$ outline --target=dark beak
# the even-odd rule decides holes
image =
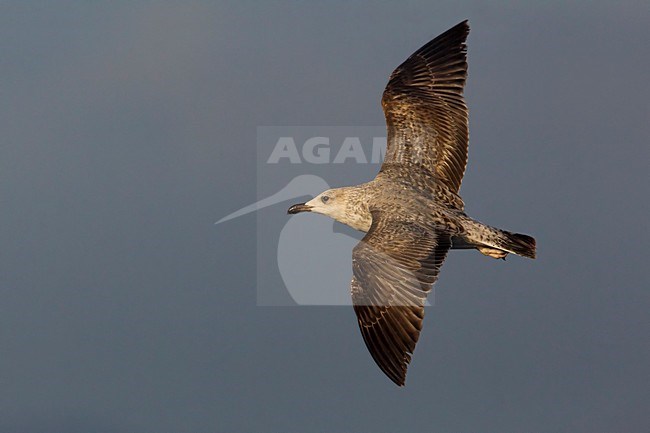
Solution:
[[[311,210],[311,206],[309,206],[304,203],[299,203],[301,204],[296,204],[292,206],[287,210],[288,214],[296,214],[302,212],[307,212]]]

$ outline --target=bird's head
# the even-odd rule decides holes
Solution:
[[[329,216],[334,219],[340,221],[345,218],[347,206],[349,205],[348,188],[336,188],[327,190],[319,194],[311,200],[305,203],[295,204],[288,209],[288,214],[296,214],[302,212],[313,212]]]
[[[295,204],[288,209],[288,214],[296,214],[302,212],[312,212],[322,214],[358,230],[366,231],[370,228],[371,216],[361,193],[363,188],[358,187],[347,187],[331,189],[324,191],[306,203]]]

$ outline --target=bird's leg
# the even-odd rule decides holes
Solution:
[[[476,248],[483,254],[490,257],[497,259],[501,259],[505,260],[505,258],[508,254],[508,252],[494,248],[481,246]]]

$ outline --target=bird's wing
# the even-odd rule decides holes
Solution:
[[[450,235],[441,231],[432,230],[415,223],[395,220],[380,212],[372,212],[373,222],[369,231],[353,251],[353,278],[351,284],[351,291],[354,308],[364,341],[374,360],[385,374],[398,385],[404,385],[407,368],[419,337],[423,319],[425,299],[437,277],[450,245]]]
[[[463,95],[467,75],[466,46],[465,42],[469,32],[469,24],[464,21],[434,39],[415,52],[391,74],[382,98],[382,104],[387,124],[387,147],[384,164],[396,164],[417,165],[431,173],[454,192],[458,192],[466,166],[468,143],[468,112]]]

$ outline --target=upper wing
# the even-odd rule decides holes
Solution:
[[[443,232],[436,232],[414,223],[393,220],[378,212],[373,212],[373,222],[369,231],[353,251],[353,278],[351,284],[352,299],[363,339],[374,360],[385,374],[398,385],[404,385],[407,368],[419,337],[423,319],[425,299],[437,277],[450,245],[450,235]]]
[[[392,73],[382,98],[382,102],[387,124],[387,147],[384,164],[420,165],[443,182],[454,192],[458,192],[466,166],[468,142],[468,112],[463,96],[463,92],[467,74],[466,49],[465,42],[469,32],[469,24],[464,21],[432,40],[414,53]]]

